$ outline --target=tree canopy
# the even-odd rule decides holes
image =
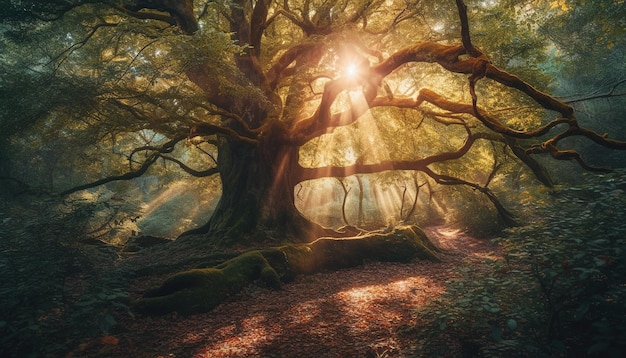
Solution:
[[[347,198],[347,180],[358,179],[362,199],[362,175],[376,175],[375,181],[410,181],[413,210],[407,202],[408,183],[396,190],[395,199],[401,203],[399,216],[415,212],[415,204],[434,205],[438,186],[466,188],[483,196],[507,224],[515,220],[497,194],[499,188],[518,184],[521,177],[528,174],[547,186],[554,182],[543,156],[574,162],[586,170],[607,171],[606,165],[624,165],[617,157],[597,165],[598,149],[626,150],[626,141],[614,128],[615,109],[624,106],[624,14],[622,0],[585,1],[415,1],[403,0],[191,1],[154,0],[64,1],[3,1],[0,47],[0,128],[2,132],[3,180],[37,186],[65,195],[150,173],[220,178],[221,196],[207,223],[189,233],[212,232],[218,236],[237,237],[263,227],[304,241],[331,232],[302,216],[305,188],[321,178],[339,178]],[[601,120],[581,106],[597,100],[607,101],[594,105],[604,111]],[[355,226],[343,206],[343,224]]]
[[[382,331],[351,330],[349,316],[376,327],[371,307],[396,305],[409,318],[382,327],[383,333],[406,334],[407,355],[437,356],[455,346],[460,354],[485,356],[595,354],[616,355],[624,350],[623,302],[626,297],[624,236],[626,95],[626,8],[623,0],[91,0],[0,0],[0,278],[0,352],[14,356],[127,355],[178,353],[191,356],[205,352],[216,328],[232,322],[234,336],[247,316],[260,325],[254,354],[298,354],[276,349],[303,340],[313,345],[328,340],[328,332],[351,331],[332,345],[358,345]],[[225,300],[257,293],[249,284],[279,288],[297,276],[379,261],[404,262],[417,259],[441,260],[443,265],[372,266],[375,279],[362,280],[366,267],[331,293],[326,282],[288,296],[270,311],[240,315],[232,309],[207,327],[170,315],[187,331],[181,332],[165,317],[162,327],[132,312],[155,314],[173,311],[192,314],[209,310]],[[312,338],[313,321],[301,319],[302,306],[327,328],[333,319],[337,327]],[[357,291],[361,315],[341,297]],[[144,290],[166,274],[182,270],[153,289]],[[362,303],[372,283],[381,292]],[[403,298],[398,301],[389,288],[402,286]],[[368,354],[401,354],[406,351],[370,350]],[[504,239],[484,241],[486,229]],[[366,345],[348,354],[366,355]],[[418,279],[418,285],[405,284],[404,278]],[[290,322],[275,326],[277,315]],[[240,302],[248,313],[251,301]],[[522,224],[502,231],[504,224]]]

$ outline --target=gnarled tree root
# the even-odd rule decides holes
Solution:
[[[274,289],[280,289],[283,283],[288,282],[298,275],[356,266],[366,261],[408,262],[414,259],[425,259],[438,261],[440,251],[417,226],[407,226],[385,233],[376,233],[350,238],[321,238],[309,244],[289,245],[244,253],[213,268],[195,269],[175,274],[167,279],[160,287],[148,291],[135,304],[136,310],[146,314],[162,314],[175,311],[184,315],[210,311],[225,300],[229,296],[237,293],[251,283],[258,283]]]

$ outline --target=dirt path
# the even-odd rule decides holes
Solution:
[[[125,331],[115,337],[120,339],[116,345],[103,345],[96,351],[95,347],[75,356],[118,357],[327,357],[409,357],[415,350],[414,343],[405,335],[400,334],[403,327],[414,327],[421,323],[414,309],[428,303],[445,291],[444,283],[454,275],[454,268],[464,261],[477,262],[500,255],[496,248],[486,241],[480,241],[460,232],[440,227],[426,230],[428,235],[447,252],[440,263],[424,261],[406,264],[390,263],[370,263],[360,267],[300,277],[280,291],[251,289],[208,313],[185,317],[170,315],[149,319],[142,317],[120,321]]]

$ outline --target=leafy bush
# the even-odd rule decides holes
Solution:
[[[79,241],[85,238],[84,231],[87,220],[92,217],[95,209],[91,204],[83,203],[64,204],[56,200],[34,200],[25,204],[7,203],[0,210],[0,300],[0,355],[22,357],[59,356],[85,337],[108,333],[115,324],[113,312],[120,309],[128,309],[124,302],[125,293],[121,288],[120,277],[97,273],[94,266],[96,262],[110,261],[118,256],[113,252],[102,249],[97,253],[85,251]]]
[[[497,211],[489,200],[483,195],[468,188],[458,187],[454,189],[451,202],[449,204],[447,219],[453,226],[461,228],[466,231],[479,236],[492,236],[503,229],[506,225],[499,216]]]
[[[528,275],[524,275],[521,271],[508,268],[505,262],[487,259],[480,264],[485,270],[477,270],[469,265],[458,268],[458,277],[448,282],[446,293],[441,297],[419,311],[419,315],[424,321],[423,328],[417,336],[420,349],[420,356],[455,356],[472,357],[476,356],[507,357],[524,356],[520,352],[537,353],[540,349],[537,344],[538,335],[532,330],[541,324],[539,312],[541,304],[535,293],[535,286]]]
[[[502,241],[507,248],[508,258],[513,264],[524,266],[537,283],[540,296],[543,302],[543,312],[545,320],[544,336],[552,352],[573,356],[580,354],[587,356],[620,356],[620,352],[626,350],[626,327],[624,305],[626,298],[626,177],[623,170],[607,175],[590,176],[584,185],[554,191],[551,205],[534,207],[540,221],[532,225],[511,230],[508,237]]]
[[[619,356],[626,348],[626,316],[624,306],[626,299],[626,178],[624,170],[609,174],[589,176],[584,184],[574,187],[556,189],[548,196],[538,195],[526,205],[526,226],[510,229],[503,238],[496,240],[505,250],[504,260],[485,261],[479,271],[469,265],[458,269],[460,277],[448,283],[447,294],[420,312],[428,328],[418,334],[418,338],[424,352],[436,355],[449,350],[449,341],[456,341],[458,353],[464,356],[590,356]]]

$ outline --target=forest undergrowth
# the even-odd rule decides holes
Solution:
[[[502,258],[484,258],[477,269],[475,260],[468,260],[454,268],[455,277],[444,283],[446,292],[418,307],[406,308],[419,317],[419,323],[394,327],[395,333],[412,342],[413,353],[390,351],[381,356],[441,356],[452,355],[496,357],[619,356],[626,348],[626,324],[624,308],[626,293],[626,173],[620,170],[609,174],[585,176],[584,184],[550,189],[534,189],[524,192],[520,198],[523,208],[518,217],[523,225],[505,230],[493,243],[502,247]],[[146,262],[157,262],[165,251],[149,250],[130,255],[110,246],[95,244],[84,236],[85,224],[94,214],[94,207],[76,203],[59,208],[59,201],[38,199],[5,201],[0,208],[0,355],[10,357],[60,357],[72,352],[73,356],[105,356],[119,345],[125,322],[147,320],[131,311],[132,289],[139,282],[157,282],[171,271],[203,263],[210,266],[232,254],[213,251],[205,257],[199,257],[197,243],[176,246],[163,271],[146,270]],[[450,341],[460,348],[451,354]]]
[[[626,349],[626,210],[626,171],[619,170],[605,175],[586,175],[583,185],[557,187],[544,193],[527,191],[520,198],[524,209],[521,218],[525,224],[507,230],[493,242],[503,247],[504,259],[484,262],[491,267],[486,272],[467,265],[458,268],[459,276],[447,283],[446,294],[420,310],[426,324],[415,331],[424,351],[435,356],[443,355],[450,348],[445,344],[451,339],[458,340],[462,347],[463,356],[506,357],[619,357]]]

